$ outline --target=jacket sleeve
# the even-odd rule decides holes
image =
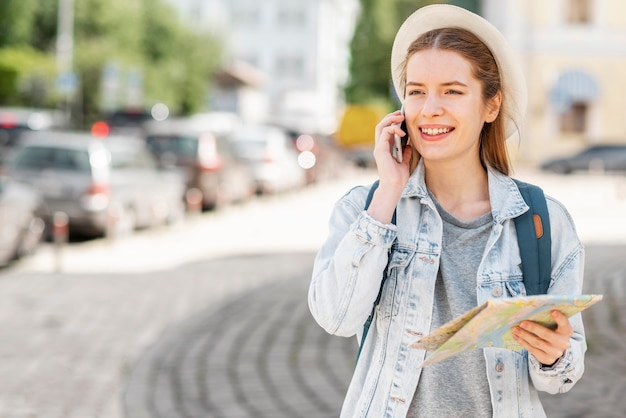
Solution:
[[[560,203],[548,197],[552,245],[552,275],[548,294],[581,294],[582,290],[584,267],[584,248],[576,233],[574,224],[568,212]],[[537,390],[552,394],[568,392],[582,376],[584,369],[584,356],[587,348],[585,338],[582,316],[578,313],[569,318],[574,331],[570,341],[570,346],[559,360],[550,367],[544,367],[531,355],[529,355],[529,369],[532,381]]]
[[[313,317],[328,333],[346,337],[354,335],[362,329],[380,289],[383,273],[388,261],[388,252],[396,236],[396,226],[392,224],[383,224],[370,217],[364,209],[368,188],[361,186],[351,190],[336,203],[329,222],[329,236],[316,256],[308,296],[309,307]]]

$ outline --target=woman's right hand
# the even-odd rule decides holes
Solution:
[[[368,210],[369,215],[380,222],[389,223],[402,193],[408,181],[410,175],[409,164],[411,153],[411,146],[407,145],[404,149],[402,163],[398,163],[392,154],[394,143],[394,135],[404,136],[408,133],[402,131],[400,125],[405,118],[399,110],[385,116],[376,127],[374,149],[373,153],[377,168],[380,183],[375,192]]]

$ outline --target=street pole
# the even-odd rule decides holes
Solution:
[[[74,48],[73,31],[73,22],[74,0],[58,0],[57,32],[56,47],[56,55],[57,77],[64,79],[73,75],[73,52]],[[69,94],[63,91],[63,101],[61,106],[67,118],[69,115]]]

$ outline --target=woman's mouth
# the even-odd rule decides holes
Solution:
[[[435,136],[448,133],[453,129],[449,128],[420,128],[420,131],[425,135],[431,136]]]

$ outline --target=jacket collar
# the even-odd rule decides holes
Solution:
[[[513,179],[489,167],[488,172],[488,178],[490,201],[494,222],[498,223],[502,223],[507,219],[514,218],[520,215],[529,209],[517,187]],[[407,184],[403,192],[402,197],[417,197],[425,202],[431,200],[425,182],[425,169],[423,160],[420,160],[417,167],[411,175]]]

